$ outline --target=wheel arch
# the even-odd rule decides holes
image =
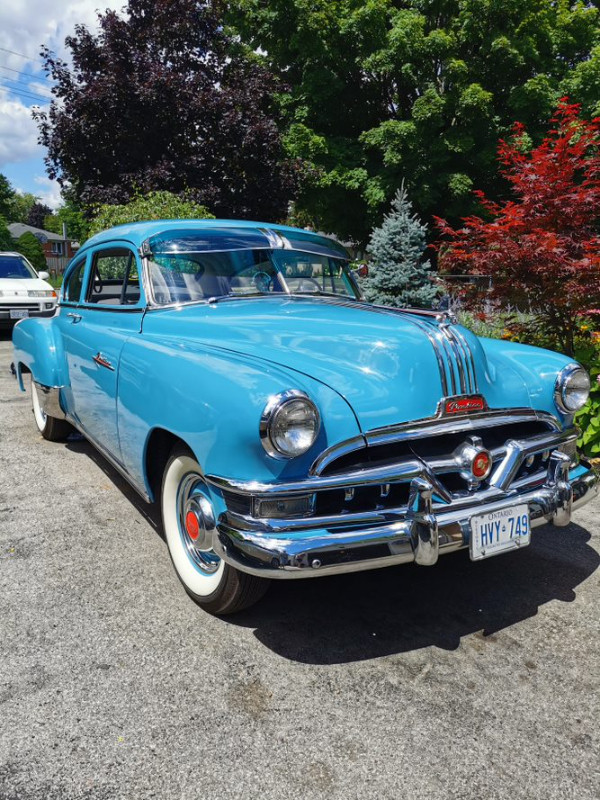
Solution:
[[[149,433],[145,444],[143,460],[144,478],[149,496],[152,502],[156,501],[159,497],[164,471],[170,455],[176,445],[182,445],[186,447],[193,453],[193,449],[189,443],[173,432],[161,427],[155,427]]]

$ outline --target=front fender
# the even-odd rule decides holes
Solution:
[[[333,444],[360,434],[360,430],[352,409],[340,395],[326,385],[307,376],[254,357],[179,339],[166,340],[158,337],[142,341],[131,339],[125,344],[120,361],[117,412],[122,461],[131,475],[150,490],[144,466],[147,442],[154,428],[162,428],[179,437],[190,446],[205,472],[243,480],[291,480],[306,476],[310,466],[320,452]],[[259,421],[269,396],[292,388],[303,390],[315,401],[321,413],[322,425],[317,441],[305,455],[291,460],[273,458],[267,455],[259,439]]]
[[[504,384],[513,385],[516,377],[527,390],[530,406],[536,410],[548,412],[558,418],[564,426],[572,424],[573,416],[564,413],[556,404],[554,398],[555,381],[559,372],[574,360],[562,354],[532,346],[500,340],[483,338],[479,339],[486,355],[490,381],[502,390]],[[514,405],[511,401],[514,388],[509,394],[505,406]]]
[[[26,367],[32,374],[35,381],[45,386],[52,387],[62,387],[68,384],[67,377],[64,373],[64,361],[62,341],[53,318],[30,318],[19,321],[14,327],[12,336],[15,365],[20,388],[23,392],[22,367]]]

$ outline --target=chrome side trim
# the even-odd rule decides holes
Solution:
[[[127,471],[124,466],[111,455],[97,440],[87,433],[85,429],[69,414],[65,417],[68,421],[99,453],[136,491],[148,504],[153,502],[148,493],[145,487],[138,483]]]

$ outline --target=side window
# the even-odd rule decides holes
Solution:
[[[63,294],[64,301],[78,303],[80,298],[86,259],[82,257],[81,261],[76,264],[70,273],[65,283]]]
[[[140,298],[140,286],[136,260],[133,252],[125,248],[112,248],[99,251],[94,255],[86,297],[87,303],[106,305],[136,305]]]

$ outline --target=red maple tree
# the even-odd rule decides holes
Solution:
[[[498,203],[491,201],[481,192],[476,192],[489,219],[473,216],[462,219],[463,227],[455,230],[444,219],[436,218],[437,227],[445,239],[439,243],[441,272],[487,275],[493,278],[491,289],[472,284],[461,289],[463,296],[469,305],[477,304],[484,296],[504,308],[509,304],[538,315],[547,330],[564,352],[572,354],[578,315],[593,306],[600,306],[600,117],[587,122],[580,117],[580,106],[563,98],[558,105],[549,133],[539,146],[528,152],[526,128],[520,123],[515,123],[510,141],[501,140],[498,149],[502,173],[509,182],[516,199]]]

